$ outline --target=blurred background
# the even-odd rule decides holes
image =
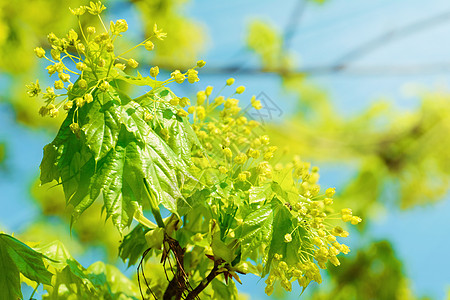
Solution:
[[[190,97],[210,84],[219,90],[230,76],[247,88],[241,101],[247,105],[255,94],[265,107],[259,113],[246,116],[261,122],[265,131],[274,137],[274,143],[320,168],[322,187],[337,187],[337,205],[351,208],[365,220],[346,240],[353,252],[341,258],[341,266],[323,271],[324,283],[309,287],[301,297],[305,299],[450,299],[449,219],[450,138],[450,2],[446,0],[358,0],[286,0],[282,2],[259,0],[238,1],[138,0],[105,0],[107,20],[126,19],[130,27],[123,41],[124,49],[145,39],[156,22],[169,36],[151,52],[135,52],[143,74],[157,64],[167,75],[175,69],[187,69],[201,58],[208,64],[199,72],[200,82],[194,85],[184,84],[171,86],[176,95]],[[131,277],[136,272],[117,259],[117,249],[121,238],[111,224],[102,220],[100,203],[86,212],[69,233],[70,212],[66,207],[60,187],[39,187],[38,176],[43,146],[53,139],[64,116],[53,119],[40,117],[37,112],[42,102],[26,95],[25,85],[39,78],[42,85],[50,84],[44,63],[35,57],[33,50],[37,45],[48,49],[47,34],[52,31],[59,36],[77,28],[76,20],[67,9],[88,3],[80,0],[0,0],[0,205],[0,229],[29,242],[61,240],[85,267],[99,259],[115,264]],[[242,299],[269,299],[264,293],[264,281],[252,275],[242,276]],[[297,287],[288,295],[280,289],[274,293],[277,298],[298,299],[301,290]]]

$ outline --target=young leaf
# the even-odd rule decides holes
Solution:
[[[44,148],[44,157],[41,164],[41,182],[46,183],[55,180],[62,182],[67,202],[73,205],[73,222],[102,194],[107,215],[112,218],[119,231],[130,224],[134,213],[134,201],[144,206],[146,199],[143,182],[145,178],[159,205],[163,204],[169,211],[178,214],[178,205],[183,206],[183,214],[187,211],[179,186],[189,175],[188,168],[192,146],[198,141],[188,121],[175,115],[166,100],[173,96],[168,89],[158,89],[145,97],[145,101],[136,102],[110,87],[107,92],[93,92],[94,101],[78,108],[72,108],[53,142]],[[75,120],[81,128],[81,132],[74,134],[69,127]],[[168,141],[159,133],[161,126],[168,129],[169,137]],[[153,113],[153,122],[147,123],[144,116],[149,112]],[[172,112],[170,118],[163,112],[168,110]]]

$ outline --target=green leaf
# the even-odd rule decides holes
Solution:
[[[0,299],[5,300],[22,298],[22,295],[20,285],[20,276],[19,271],[14,262],[10,257],[7,252],[2,245],[0,248],[0,270],[2,270],[0,273],[0,290],[2,291],[0,295]]]
[[[249,203],[252,204],[260,204],[268,199],[269,199],[272,194],[272,188],[270,183],[267,183],[262,186],[252,186],[249,190]]]
[[[295,227],[293,223],[293,218],[290,211],[286,206],[281,204],[281,202],[276,198],[272,200],[273,218],[273,222],[271,238],[267,256],[262,276],[265,276],[269,272],[273,258],[276,253],[282,255],[285,262],[289,265],[294,265],[299,262],[300,262],[299,249],[302,249],[302,236],[298,231],[303,229],[300,225],[294,232]],[[288,243],[285,242],[284,235],[288,233],[292,234],[292,241]]]
[[[159,126],[168,130],[169,136],[167,143],[174,153],[188,165],[191,163],[191,151],[194,145],[195,146],[200,149],[204,149],[203,148],[197,136],[192,128],[188,118],[184,117],[179,117],[175,108],[168,103],[172,98],[176,97],[174,93],[165,87],[161,87],[152,90],[147,100],[141,102],[141,105],[157,116],[156,121],[154,121],[155,127]]]
[[[190,207],[181,195],[180,186],[188,178],[193,178],[187,170],[191,162],[190,152],[193,145],[199,142],[187,119],[178,117],[175,110],[166,100],[175,96],[166,88],[157,89],[138,103],[112,87],[105,93],[98,91],[94,93],[94,101],[79,108],[75,115],[75,107],[69,112],[54,141],[44,148],[44,155],[41,165],[41,182],[46,183],[55,180],[60,181],[63,186],[67,202],[74,207],[71,221],[75,221],[102,193],[107,217],[112,217],[113,222],[120,231],[131,223],[135,208],[134,201],[144,207],[146,200],[143,182],[145,178],[158,203],[178,215],[178,206],[182,207],[183,214],[189,211]],[[81,132],[78,136],[72,133],[69,127],[75,120],[81,127]],[[167,141],[159,133],[163,127],[168,129],[170,137]],[[154,120],[149,123],[145,122],[144,117],[146,113],[154,113]],[[167,114],[168,109],[171,114]]]
[[[29,279],[39,283],[50,285],[51,283],[52,273],[47,270],[43,262],[44,255],[35,251],[28,246],[11,236],[6,234],[0,233],[0,269],[2,270],[0,273],[0,283],[1,299],[13,299],[22,298],[20,287],[20,279],[19,272]]]
[[[271,205],[267,204],[255,210],[251,210],[251,212],[244,218],[241,231],[241,238],[242,256],[244,260],[248,257],[255,261],[259,255],[259,250],[260,246],[265,244],[269,241],[272,234],[273,229],[272,225],[273,219],[273,209]]]
[[[227,284],[223,283],[223,282],[216,278],[211,283],[213,291],[214,296],[211,298],[218,300],[234,300],[238,299],[238,292],[233,280],[229,280]]]
[[[138,75],[136,76],[131,76],[120,70],[118,70],[117,74],[118,74],[115,78],[133,85],[142,86],[149,86],[153,88],[157,88],[157,87],[161,86],[162,82],[152,79],[150,76],[144,77],[138,72],[137,71]]]
[[[116,105],[112,102],[119,102],[120,100],[117,94],[99,92],[94,96],[99,100],[92,103],[89,108],[89,111],[84,122],[82,129],[84,133],[86,145],[90,148],[95,160],[97,161],[104,157],[115,145],[117,141],[124,112],[122,107]]]
[[[65,247],[62,242],[57,240],[50,243],[45,244],[35,248],[35,250],[41,253],[50,259],[49,264],[57,269],[63,269],[67,265],[66,261],[74,259]]]
[[[150,230],[139,224],[132,230],[132,231],[125,236],[122,242],[119,247],[119,256],[125,263],[128,259],[128,267],[136,264],[141,257],[144,251],[148,248],[147,243],[145,239],[145,234]]]
[[[112,299],[140,299],[139,289],[134,283],[119,271],[116,267],[111,265],[107,265],[100,261],[95,263],[88,267],[87,271],[90,278],[96,278],[95,282],[101,287],[103,291],[103,295],[112,296]],[[103,276],[103,280],[98,280],[99,275],[101,279]]]

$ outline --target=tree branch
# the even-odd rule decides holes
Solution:
[[[217,275],[221,274],[222,273],[217,271],[219,266],[218,262],[214,261],[214,266],[213,268],[205,279],[201,281],[199,285],[193,290],[189,293],[185,299],[186,300],[192,300],[196,298],[212,281]]]

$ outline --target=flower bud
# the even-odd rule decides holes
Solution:
[[[60,60],[60,52],[58,50],[54,49],[51,50],[51,55],[54,60]]]
[[[81,71],[85,70],[87,67],[87,65],[82,62],[78,62],[76,65],[76,68]]]
[[[205,61],[201,60],[200,60],[198,61],[197,62],[197,67],[201,68],[206,64]]]
[[[124,69],[125,71],[126,66],[124,64],[118,63],[113,66],[123,71]]]
[[[226,85],[230,86],[231,85],[234,83],[235,79],[234,78],[230,78],[226,81]]]
[[[57,89],[63,89],[64,87],[64,83],[60,80],[56,81],[54,83],[54,88]]]
[[[45,50],[41,47],[36,47],[34,50],[35,53],[38,58],[41,58],[45,56]]]
[[[99,89],[104,92],[107,92],[109,88],[110,85],[109,84],[107,81],[103,81],[99,86]]]
[[[78,84],[79,88],[83,89],[87,89],[88,85],[86,80],[82,79],[81,78],[78,82]]]
[[[64,110],[70,110],[73,106],[73,101],[67,101],[64,105],[64,107],[63,105]]]
[[[127,62],[129,66],[133,68],[137,68],[139,64],[137,61],[131,58],[131,60],[130,58]]]
[[[56,35],[52,32],[50,33],[49,33],[47,37],[50,44],[52,45],[56,45],[59,40]]]
[[[65,73],[59,73],[58,77],[64,82],[68,82],[70,79],[70,75]]]
[[[90,26],[88,27],[87,28],[87,32],[90,36],[91,35],[95,34],[96,30],[95,27],[91,26]]]
[[[126,32],[128,29],[128,25],[125,19],[120,19],[116,21],[114,25],[115,32],[118,33]]]
[[[150,70],[150,75],[151,77],[155,77],[156,79],[156,77],[159,73],[159,67],[157,66],[153,67]]]
[[[86,103],[90,103],[93,102],[93,98],[92,94],[88,94],[90,93],[84,95],[84,100]]]
[[[154,49],[154,44],[150,41],[148,41],[144,43],[144,46],[146,50],[151,51]]]
[[[236,92],[237,94],[241,94],[245,91],[245,87],[243,86],[238,86],[240,87],[236,88]]]
[[[107,52],[113,52],[114,50],[114,45],[112,43],[108,43],[105,48]]]

